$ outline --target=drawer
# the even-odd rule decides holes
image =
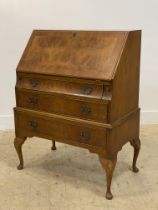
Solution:
[[[103,92],[103,85],[101,84],[97,84],[93,82],[94,83],[85,80],[85,82],[77,82],[80,80],[76,80],[72,82],[64,79],[63,78],[51,77],[52,78],[43,76],[28,76],[18,75],[17,80],[16,87],[21,88],[29,89],[34,90],[49,92],[61,93],[64,94],[73,95],[85,97],[89,97],[101,99]]]
[[[55,117],[51,115],[48,115],[43,113],[39,113],[35,111],[20,111],[25,109],[16,108],[15,110],[14,108],[16,135],[19,136],[24,136],[29,137],[36,136],[49,139],[53,139],[59,141],[69,143],[71,144],[71,142],[78,143],[86,144],[94,146],[105,146],[106,136],[106,128],[101,127],[87,124],[88,123],[81,123],[62,118]]]
[[[81,100],[73,99],[70,98],[65,96],[63,97],[59,94],[50,94],[42,92],[24,90],[20,89],[16,89],[16,96],[17,106],[29,109],[42,111],[62,115],[66,115],[74,117],[92,120],[96,121],[105,122],[107,121],[107,104],[105,103],[89,102]]]

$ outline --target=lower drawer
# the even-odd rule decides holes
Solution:
[[[105,147],[106,137],[106,129],[102,127],[91,125],[85,123],[76,122],[66,119],[59,117],[54,117],[54,116],[39,112],[26,110],[17,108],[14,109],[15,125],[16,135],[20,137],[20,136],[25,137],[29,137],[36,136],[59,141],[69,143],[73,142],[91,145],[94,146],[99,146]]]

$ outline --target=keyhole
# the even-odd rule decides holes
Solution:
[[[74,39],[75,38],[77,34],[75,33],[77,32],[73,32],[72,34]]]

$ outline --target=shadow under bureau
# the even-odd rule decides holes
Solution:
[[[42,30],[34,30],[26,47],[17,68],[17,80],[15,89],[16,95],[16,107],[14,108],[15,128],[16,137],[14,143],[20,162],[18,169],[23,169],[23,164],[22,145],[27,137],[31,137],[36,136],[52,140],[52,150],[56,150],[55,141],[61,142],[88,149],[91,152],[97,153],[100,161],[106,172],[107,184],[106,199],[112,199],[111,184],[114,169],[116,164],[118,151],[120,151],[123,145],[130,142],[134,149],[134,155],[132,168],[134,172],[138,172],[136,165],[136,161],[140,150],[139,129],[139,110],[138,106],[139,90],[140,49],[141,39],[141,31],[64,31]]]

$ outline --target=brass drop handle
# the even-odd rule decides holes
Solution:
[[[29,121],[30,128],[31,127],[34,129],[38,127],[38,123],[34,120],[33,120]]]
[[[35,79],[31,79],[30,81],[30,85],[33,87],[37,87],[39,83],[39,81]]]
[[[91,112],[91,107],[89,107],[86,105],[82,105],[81,108],[81,113],[84,115],[89,115]]]
[[[35,96],[31,96],[28,98],[28,102],[33,106],[34,106],[38,104],[38,98]]]
[[[81,131],[80,134],[80,140],[83,141],[88,141],[90,138],[90,133],[86,131]]]
[[[90,95],[92,93],[93,89],[92,87],[84,87],[82,92],[83,92],[84,95]]]

